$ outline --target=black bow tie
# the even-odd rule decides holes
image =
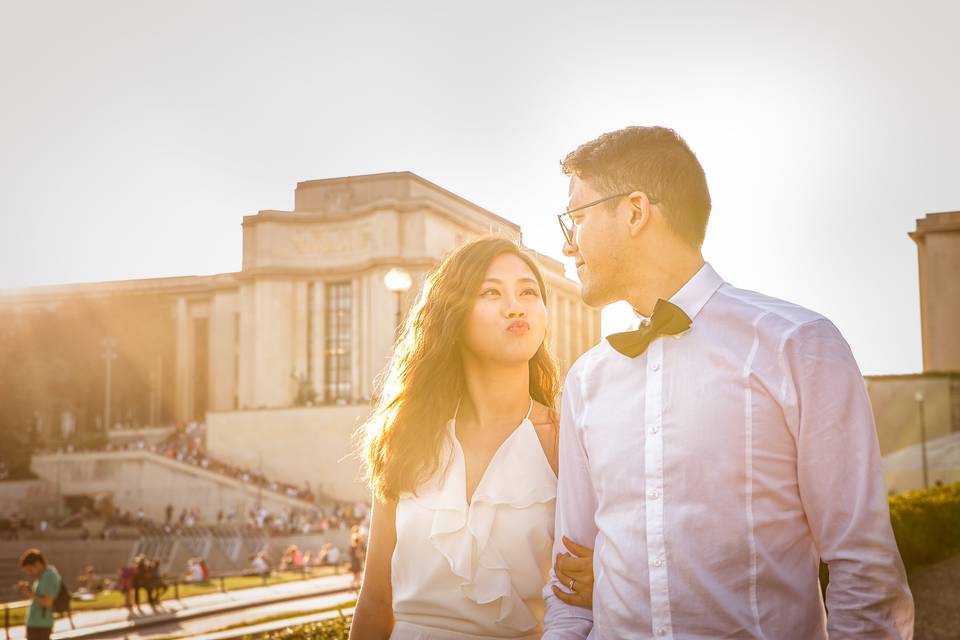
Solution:
[[[692,321],[681,308],[663,299],[659,299],[656,304],[648,326],[642,326],[636,330],[612,334],[606,338],[614,349],[624,355],[633,358],[643,353],[654,339],[662,335],[675,335],[685,331],[691,326]]]

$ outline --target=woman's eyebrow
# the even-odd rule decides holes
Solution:
[[[518,282],[537,284],[537,281],[531,278],[526,277],[522,278],[518,278]],[[488,278],[484,280],[484,283],[490,282],[498,284],[503,284],[502,280],[495,278]]]

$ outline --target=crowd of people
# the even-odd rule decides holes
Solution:
[[[322,533],[332,530],[346,529],[365,521],[370,509],[365,503],[340,502],[327,507],[318,506],[311,509],[283,508],[276,511],[269,510],[263,505],[248,504],[245,509],[239,509],[235,506],[218,510],[215,519],[206,519],[199,508],[181,508],[177,516],[177,510],[171,503],[165,507],[163,524],[159,524],[148,518],[138,518],[136,522],[145,535],[175,534],[197,527],[216,529],[235,529],[279,535]]]
[[[114,509],[111,505],[103,510],[88,508],[105,519],[105,526],[97,535],[104,539],[131,535],[131,528],[137,528],[134,534],[147,536],[173,534],[199,526],[217,526],[264,531],[273,534],[315,533],[350,527],[365,520],[367,505],[337,502],[321,506],[316,495],[306,483],[301,486],[270,479],[260,472],[221,461],[209,456],[206,449],[206,424],[193,421],[176,424],[173,432],[160,442],[150,443],[142,439],[123,443],[108,443],[97,449],[86,448],[82,451],[145,451],[222,474],[261,489],[300,499],[317,506],[313,508],[287,508],[271,511],[260,505],[249,505],[245,508],[230,507],[219,510],[214,521],[208,514],[206,518],[199,508],[166,506],[162,521],[147,516],[142,508],[135,511]],[[17,531],[27,528],[34,530],[39,526],[23,519],[0,518],[0,537],[16,537]],[[82,450],[68,444],[62,451],[69,453]],[[77,534],[84,539],[91,537],[84,529]]]
[[[126,608],[131,611],[135,605],[138,611],[142,611],[140,604],[140,595],[143,590],[146,601],[154,611],[157,610],[160,599],[168,588],[161,574],[159,560],[148,558],[141,553],[130,562],[123,565],[118,569],[116,588],[123,594]]]

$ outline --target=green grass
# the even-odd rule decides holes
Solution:
[[[299,572],[285,572],[274,574],[265,581],[258,576],[237,576],[224,578],[224,586],[227,591],[233,591],[290,582],[300,581],[302,577]],[[93,601],[72,600],[71,607],[73,612],[121,608],[125,606],[124,595],[116,590],[99,593]],[[217,593],[221,591],[219,579],[215,579],[206,584],[180,584],[178,597],[183,598],[194,596]],[[9,611],[9,627],[24,625],[27,611],[26,606]],[[334,575],[334,567],[320,567],[307,572],[307,578],[313,578]],[[176,591],[171,584],[161,598],[161,602],[176,599]],[[141,609],[147,614],[152,613],[150,606],[141,600]]]

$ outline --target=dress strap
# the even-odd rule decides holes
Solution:
[[[524,419],[524,420],[528,420],[531,416],[534,405],[534,401],[532,397],[531,397],[530,401],[530,405],[527,413]]]

